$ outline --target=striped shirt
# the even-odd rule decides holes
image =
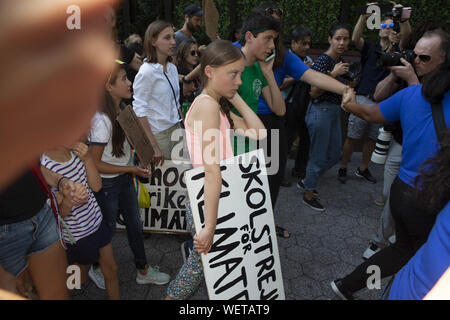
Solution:
[[[82,205],[73,207],[71,212],[65,217],[63,219],[67,225],[75,241],[77,241],[88,236],[97,231],[102,220],[102,214],[99,206],[94,196],[93,192],[88,185],[85,165],[84,164],[81,159],[71,152],[71,158],[69,161],[61,163],[51,159],[45,155],[42,155],[41,160],[41,164],[48,169],[62,175],[75,182],[81,183],[85,187],[89,194],[88,200]],[[67,230],[63,227],[63,237],[66,242],[70,242],[70,238]],[[58,192],[56,188],[52,187],[52,193]]]

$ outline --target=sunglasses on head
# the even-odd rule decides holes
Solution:
[[[115,62],[116,63],[120,65],[125,65],[125,62],[122,61],[118,59],[116,59]],[[110,83],[112,75],[112,72],[111,72],[108,78],[107,83]]]
[[[425,63],[430,61],[431,60],[431,56],[423,54],[418,55],[418,54],[414,52],[413,55],[414,60],[417,56],[418,57],[420,61],[425,62]]]
[[[190,50],[190,55],[193,56],[199,56],[199,51],[193,50],[191,52]]]
[[[278,15],[280,18],[283,14],[283,11],[281,9],[277,8],[266,8],[265,10],[265,14],[268,15],[273,15],[274,13]]]
[[[394,28],[394,24],[382,24],[381,27],[383,29],[388,28],[386,27],[393,28]]]

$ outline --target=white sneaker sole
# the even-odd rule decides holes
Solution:
[[[334,293],[339,296],[342,300],[348,300],[339,290],[335,284],[333,280],[331,283],[331,287]]]
[[[163,282],[159,282],[144,280],[139,280],[137,277],[136,280],[137,284],[145,285],[148,284],[160,285],[164,285],[170,282],[170,278],[168,281]]]

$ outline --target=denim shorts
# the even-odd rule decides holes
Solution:
[[[33,217],[21,222],[10,224],[0,226],[0,265],[8,272],[16,276],[23,272],[28,267],[27,258],[28,255],[42,252],[60,240],[60,235],[56,220],[50,207],[46,203],[43,208]]]

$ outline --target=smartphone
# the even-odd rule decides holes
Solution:
[[[410,19],[412,11],[412,8],[410,7],[404,7],[402,11],[401,19],[403,20],[406,19]]]
[[[275,51],[273,51],[273,54],[266,59],[265,62],[269,62],[273,59],[274,59],[276,55]]]

